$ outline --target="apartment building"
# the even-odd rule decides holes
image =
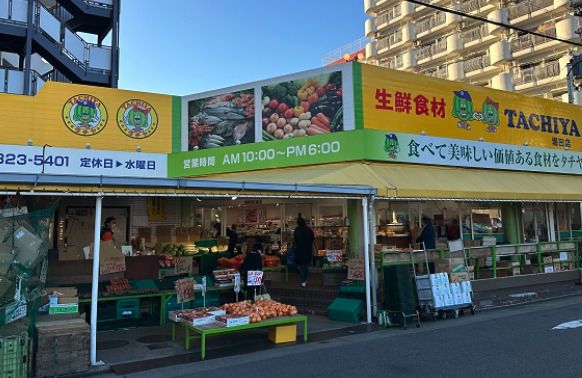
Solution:
[[[552,99],[567,101],[566,66],[572,55],[577,50],[576,46],[546,38],[516,31],[489,23],[438,10],[404,0],[364,0],[365,11],[370,17],[365,24],[365,34],[371,40],[366,46],[366,62],[396,69],[410,71],[445,79],[463,81],[478,85]],[[460,11],[465,14],[475,15],[514,26],[571,41],[580,41],[580,19],[568,9],[568,0],[524,0],[520,1],[490,0],[427,0],[423,2]],[[574,102],[582,104],[582,97],[577,91]]]
[[[111,87],[117,87],[118,78],[119,26],[120,0],[0,0],[0,93],[8,93],[34,95],[47,80]],[[111,40],[110,44],[106,45],[103,40]]]

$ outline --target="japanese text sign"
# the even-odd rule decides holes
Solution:
[[[114,273],[121,272],[126,270],[125,257],[124,255],[117,255],[113,256],[102,256],[100,259],[100,274],[103,275]]]
[[[190,256],[186,257],[174,257],[175,269],[175,273],[176,275],[185,274],[191,274],[192,272],[193,262],[193,258]]]
[[[343,260],[342,251],[338,250],[327,250],[326,253],[326,258],[328,262],[342,262]]]
[[[351,280],[365,280],[365,264],[363,259],[350,259],[348,262],[348,276],[347,278]]]
[[[263,271],[248,271],[247,276],[247,286],[260,286],[262,283],[263,275]]]
[[[178,304],[190,301],[195,298],[195,294],[194,287],[195,281],[191,278],[186,278],[175,281],[175,286],[177,297],[177,302]]]
[[[449,166],[483,168],[505,170],[513,170],[554,173],[582,174],[582,153],[571,151],[564,151],[518,146],[509,144],[487,143],[400,133],[384,132],[369,130],[366,135],[366,159],[382,161]]]
[[[466,140],[518,145],[550,149],[582,151],[582,113],[579,106],[572,105],[550,100],[526,96],[510,92],[496,90],[454,81],[449,81],[412,73],[397,71],[370,65],[361,65],[362,81],[363,127],[373,129]]]

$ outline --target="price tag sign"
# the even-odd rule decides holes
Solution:
[[[194,285],[195,281],[191,278],[186,278],[175,281],[175,287],[177,295],[177,303],[179,304],[193,300],[195,297]]]
[[[241,285],[241,278],[240,273],[236,273],[235,275],[234,273],[234,292],[239,293],[240,293]]]
[[[193,260],[194,259],[190,256],[188,257],[174,257],[175,269],[175,273],[176,275],[185,274],[192,274]]]
[[[262,282],[263,278],[263,271],[248,271],[247,276],[247,286],[260,286]]]
[[[121,255],[114,256],[103,256],[100,260],[100,274],[103,275],[108,274],[125,271],[126,269],[125,256]]]
[[[350,259],[348,262],[348,276],[347,278],[351,280],[364,280],[365,278],[364,260],[362,259]]]
[[[343,260],[342,251],[338,250],[327,250],[326,253],[326,258],[328,262],[342,262]]]

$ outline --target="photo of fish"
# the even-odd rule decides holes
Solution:
[[[253,143],[255,139],[255,127],[254,116],[255,112],[254,89],[227,93],[211,97],[193,100],[188,103],[188,149],[192,150],[212,148],[249,143]]]

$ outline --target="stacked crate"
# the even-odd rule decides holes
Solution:
[[[56,317],[50,316],[38,321],[36,327],[38,339],[36,350],[36,377],[45,377],[81,373],[87,370],[89,366],[89,355],[90,329],[88,324],[78,316],[68,315]]]
[[[3,328],[0,334],[0,378],[24,378],[28,376],[29,355],[28,317],[19,321],[10,324]]]

